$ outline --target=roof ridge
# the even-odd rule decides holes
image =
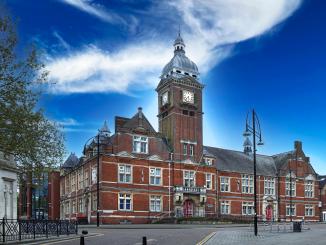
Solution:
[[[275,157],[273,156],[278,156],[284,154],[288,154],[294,152],[294,150],[290,150],[290,151],[283,152],[271,155],[271,156]]]
[[[217,149],[230,151],[240,153],[245,154],[243,151],[230,149],[223,148],[217,147],[207,146],[203,146],[206,147],[213,148]],[[260,154],[255,154],[261,156],[272,157],[272,155]]]

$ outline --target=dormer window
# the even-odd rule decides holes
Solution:
[[[92,150],[92,156],[98,155],[97,154],[97,146],[95,146]]]
[[[181,73],[181,71],[180,70],[176,70],[177,73]]]
[[[148,152],[148,137],[142,136],[133,136],[133,151],[134,153],[138,153],[147,154]]]
[[[206,158],[208,157],[204,158],[204,162],[209,166],[213,165],[213,159],[211,158]]]
[[[190,144],[189,155],[192,156],[194,155],[194,145],[192,144]]]
[[[190,74],[186,72],[183,74],[188,75]]]

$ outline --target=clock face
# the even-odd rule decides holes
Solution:
[[[164,105],[168,103],[168,92],[164,92],[166,93],[163,93],[162,98],[162,105]]]
[[[183,90],[183,99],[182,97],[183,102],[188,103],[189,103],[193,104],[194,102],[194,93],[190,91]]]

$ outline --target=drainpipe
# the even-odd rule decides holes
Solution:
[[[169,160],[169,182],[168,186],[169,184],[168,191],[169,201],[168,205],[169,219],[171,216],[171,165],[173,157],[173,153],[170,153]]]
[[[277,209],[278,208],[277,212],[278,216],[278,222],[280,222],[280,209],[281,211],[280,204],[280,177],[278,172],[277,175],[277,187],[278,185],[277,192],[277,207],[278,205]]]
[[[322,189],[320,185],[319,186],[319,207],[320,205],[319,210],[320,222],[321,222],[323,221],[322,216],[323,215],[322,212],[322,205],[323,207],[322,198]]]

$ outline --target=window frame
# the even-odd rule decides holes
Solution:
[[[150,195],[149,202],[149,206],[150,212],[162,212],[163,201],[162,196],[158,195]],[[155,209],[158,207],[157,204],[157,200],[159,200],[159,210]],[[154,206],[153,204],[154,209],[152,209],[152,200],[154,202]]]
[[[194,156],[194,148],[195,150],[194,144],[189,144],[189,156]]]
[[[230,177],[224,176],[220,176],[220,192],[231,192]],[[228,182],[223,181],[225,182],[222,182],[222,179],[226,179],[227,181]],[[224,189],[223,191],[222,188],[223,186],[224,188]],[[227,190],[224,190],[226,189],[225,187],[227,187]]]
[[[149,138],[148,136],[140,135],[133,135],[132,138],[132,152],[138,154],[147,154],[150,152],[148,151],[149,145]],[[138,152],[138,147],[135,147],[135,142],[138,142],[140,144],[139,146],[139,150]],[[142,146],[143,142],[145,145],[145,151],[142,151],[143,145]],[[146,140],[142,139],[145,138]]]
[[[247,174],[242,174],[241,177],[241,193],[248,194],[254,194],[254,180],[253,175]],[[247,189],[247,190],[245,189],[246,187]]]
[[[133,197],[131,193],[129,193],[119,192],[118,195],[118,210],[123,211],[133,211]],[[123,208],[120,208],[120,200],[122,200],[121,195],[123,195],[123,200],[124,200],[123,204]],[[130,209],[125,208],[127,207],[127,205],[126,200],[130,200]],[[126,197],[129,196],[128,198]]]
[[[187,143],[183,143],[183,154],[184,156],[188,155],[188,144]]]
[[[84,203],[83,198],[79,198],[78,201],[78,213],[84,213]]]
[[[308,198],[314,198],[314,181],[312,180],[305,180],[304,183],[304,187],[305,197]],[[312,195],[307,195],[307,193],[309,193]]]
[[[294,204],[290,205],[292,204],[286,204],[286,216],[292,216],[296,216],[296,205]],[[290,212],[287,211],[289,210]],[[291,214],[292,212],[292,215]]]
[[[128,164],[126,164],[120,163],[122,164],[118,164],[118,183],[122,183],[131,184],[133,183],[133,170],[132,165]],[[130,175],[130,181],[123,181],[126,180],[126,175]],[[126,167],[130,167],[130,173],[126,173]],[[124,177],[124,180],[122,180],[120,179],[121,175],[120,177],[121,173]],[[121,167],[124,167],[124,172],[122,173],[121,171]]]
[[[97,209],[97,193],[93,193],[91,197],[92,199],[91,207],[92,211],[96,211]]]
[[[196,187],[196,172],[192,170],[184,170],[183,173],[183,185],[186,187]],[[189,182],[189,186],[186,185],[186,180],[188,180]],[[186,179],[186,173],[188,173],[188,177]],[[193,173],[193,177],[191,179],[191,173]],[[193,182],[191,182],[192,179]],[[193,183],[192,185],[190,184]]]
[[[313,204],[305,204],[305,216],[310,217],[316,216],[315,215],[315,208]],[[311,211],[311,215],[308,213],[307,215],[307,210],[310,210]]]
[[[221,201],[220,204],[220,214],[223,215],[227,215],[231,214],[231,201],[225,200],[223,201]],[[229,212],[223,212],[227,210]],[[227,209],[224,207],[228,207]]]
[[[214,189],[213,186],[213,174],[211,173],[206,173],[205,175],[205,179],[206,189],[210,190]],[[208,187],[207,183],[209,182],[210,183],[210,187]],[[207,178],[207,176],[210,176],[210,179]]]
[[[290,176],[285,178],[285,195],[289,197],[295,197],[296,195],[296,178],[292,177],[291,178]],[[292,190],[290,190],[291,188],[292,186]]]
[[[274,196],[275,194],[275,178],[270,176],[268,177],[264,177],[264,195],[270,195]],[[268,190],[269,193],[268,194],[266,190]],[[271,192],[272,189],[272,194]]]
[[[207,166],[212,166],[213,164],[213,159],[211,158],[206,157],[205,156],[204,161]]]
[[[247,201],[243,202],[242,203],[242,215],[249,216],[255,215],[253,214],[255,213],[254,206],[254,202],[250,202]],[[248,211],[250,210],[251,212],[249,213]],[[245,213],[244,211],[245,209]]]
[[[163,181],[162,176],[162,168],[158,167],[150,167],[149,170],[149,184],[152,185],[156,186],[160,186],[163,184],[162,181],[163,183],[162,179]],[[156,175],[156,170],[160,170],[160,175],[158,175],[160,176]],[[159,178],[160,182],[159,184],[156,184],[156,179]],[[151,182],[152,177],[154,177],[154,183]],[[154,170],[154,175],[151,174],[151,170]]]

